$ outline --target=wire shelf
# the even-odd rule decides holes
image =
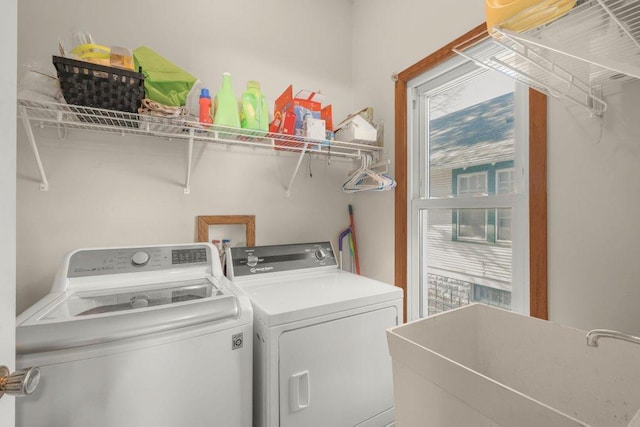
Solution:
[[[187,121],[183,118],[168,118],[65,104],[18,99],[18,118],[22,119],[29,142],[34,153],[41,178],[40,189],[47,192],[49,186],[33,132],[33,127],[57,127],[59,136],[66,135],[67,129],[76,129],[126,135],[134,135],[158,137],[181,141],[187,143],[188,151],[184,192],[189,195],[192,164],[193,142],[213,143],[226,145],[264,148],[298,153],[298,162],[285,192],[289,197],[293,182],[298,171],[303,157],[306,153],[322,155],[330,157],[355,158],[365,155],[376,155],[384,149],[378,146],[342,141],[313,139],[290,135],[243,129],[214,126],[203,127],[200,123]]]
[[[483,66],[501,72],[549,95],[568,98],[588,108],[598,116],[606,110],[606,103],[601,96],[601,89],[611,84],[640,78],[640,0],[589,0],[581,2],[562,17],[541,26],[519,33],[505,29],[517,27],[517,21],[528,15],[526,10],[490,29],[491,38],[486,35],[464,43],[453,50],[459,54],[473,60]]]
[[[230,145],[257,147],[298,152],[309,152],[313,154],[352,158],[359,157],[363,154],[380,152],[382,147],[372,145],[340,141],[311,139],[298,136],[218,126],[214,125],[204,128],[200,123],[187,121],[182,118],[167,118],[73,105],[18,99],[18,117],[29,121],[34,125],[42,127],[55,127],[67,129],[77,129],[112,133],[123,135],[127,134],[160,137],[179,140],[189,140]]]

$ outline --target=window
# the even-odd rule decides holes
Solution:
[[[457,176],[457,196],[464,196],[487,195],[487,172],[480,172],[478,173],[473,173],[461,174]]]
[[[453,224],[456,224],[455,238],[462,240],[483,241],[487,241],[487,212],[483,209],[458,209]],[[487,194],[487,172],[467,173],[457,175],[457,196],[479,196]]]
[[[455,228],[453,235],[453,240],[463,240],[489,243],[510,244],[511,215],[509,208],[490,211],[486,209],[459,209],[454,212],[452,223]],[[461,169],[457,169],[452,172],[454,182],[452,183],[453,193],[458,197],[471,196],[486,196],[492,194],[514,194],[515,188],[513,161],[505,161],[495,164],[489,164]],[[466,172],[470,170],[481,170],[481,172]],[[490,173],[495,179],[488,180]]]
[[[514,171],[512,167],[511,169],[501,170],[496,170],[496,194],[511,194],[515,192],[515,188]]]
[[[487,241],[488,236],[487,233],[487,209],[458,209],[456,212],[457,216],[456,220],[457,234],[456,236],[458,240],[464,240]]]
[[[418,288],[418,309],[420,317],[433,314],[474,302],[478,302],[523,312],[527,293],[526,281],[522,279],[525,270],[527,210],[522,208],[525,202],[526,136],[522,122],[527,110],[522,107],[523,88],[507,77],[483,69],[463,58],[453,58],[411,82],[409,89],[412,108],[411,133],[411,159],[409,216],[413,232],[410,236],[411,266]],[[514,224],[521,232],[514,232]]]
[[[510,208],[500,208],[496,210],[496,241],[502,243],[511,242],[511,226],[512,221]],[[514,168],[496,171],[496,194],[511,194],[515,193],[515,187]]]
[[[426,147],[414,145],[415,135],[414,112],[418,102],[413,96],[417,79],[424,83],[424,74],[436,71],[456,71],[450,59],[457,57],[452,47],[487,36],[486,27],[483,23],[399,73],[395,85],[395,175],[398,185],[395,194],[395,284],[405,290],[405,320],[412,320],[427,314],[427,301],[430,310],[432,303],[438,309],[461,305],[472,299],[484,299],[480,282],[474,288],[462,277],[456,278],[451,271],[444,271],[448,276],[435,274],[422,276],[428,267],[427,260],[439,254],[443,263],[449,259],[444,251],[430,253],[428,246],[421,245],[425,233],[433,239],[442,238],[442,245],[460,244],[450,240],[453,212],[451,208],[460,209],[469,201],[475,202],[477,208],[492,208],[484,203],[490,197],[495,204],[491,210],[501,224],[497,234],[497,240],[511,234],[514,262],[509,277],[516,283],[531,284],[528,293],[525,285],[511,289],[509,302],[511,309],[543,319],[548,319],[547,296],[547,202],[546,198],[547,118],[547,97],[532,89],[515,91],[515,103],[521,111],[519,122],[515,124],[516,132],[521,135],[520,142],[526,147],[517,151],[519,159],[513,166],[513,192],[519,201],[515,203],[503,203],[504,195],[499,188],[496,195],[486,197],[455,197],[451,189],[452,177],[437,173],[437,168],[423,169],[425,162],[418,162],[426,153],[414,151]],[[496,269],[488,259],[475,270],[479,275]],[[529,214],[529,229],[515,218],[510,222],[511,214]],[[447,159],[446,143],[439,154],[443,164]],[[490,245],[465,245],[493,249]],[[530,253],[524,247],[529,236]],[[508,179],[503,177],[493,176],[496,181]],[[517,190],[529,189],[528,195]],[[436,122],[426,120],[426,126]],[[511,205],[517,205],[518,209],[510,209]],[[425,187],[429,188],[427,199]],[[453,76],[449,72],[446,80]],[[418,130],[424,133],[428,128]],[[497,301],[498,296],[490,297]]]
[[[496,211],[496,240],[499,242],[511,242],[511,208],[497,208]]]
[[[509,309],[511,305],[511,293],[503,290],[493,288],[480,285],[475,285],[473,290],[474,294],[474,301],[483,303],[489,305],[496,306],[505,309]]]

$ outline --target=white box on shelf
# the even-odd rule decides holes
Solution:
[[[313,139],[325,140],[326,136],[326,129],[325,120],[318,119],[307,117],[304,121],[304,125],[305,137]]]
[[[335,135],[335,139],[339,141],[350,142],[358,142],[370,144],[375,142],[377,138],[377,129],[373,126],[365,119],[359,115],[354,115],[341,123],[337,128]]]

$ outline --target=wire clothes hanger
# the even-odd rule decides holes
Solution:
[[[361,157],[361,166],[352,173],[343,184],[343,191],[347,193],[351,193],[370,190],[377,191],[388,191],[396,187],[397,183],[393,178],[386,174],[388,162],[385,162],[373,165],[373,157],[369,154],[363,154]],[[386,171],[382,172],[374,170],[380,166],[384,166]]]

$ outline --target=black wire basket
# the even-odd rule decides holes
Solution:
[[[53,63],[56,69],[62,93],[66,102],[73,105],[132,113],[137,113],[145,94],[144,87],[144,77],[141,71],[137,72],[57,56],[53,56]],[[86,122],[103,123],[105,119],[100,115],[94,117],[90,114],[81,114],[78,119]],[[113,116],[125,120],[118,120],[118,124],[137,128],[137,123],[132,120],[126,120],[128,115],[118,115]]]

